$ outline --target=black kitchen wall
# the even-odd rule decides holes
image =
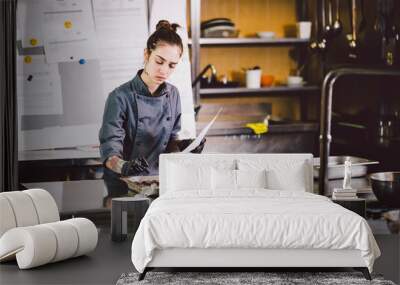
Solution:
[[[309,18],[313,19],[313,28],[311,42],[321,42],[324,37],[326,40],[326,49],[310,49],[309,60],[312,74],[310,74],[312,81],[320,81],[325,73],[338,66],[366,67],[375,67],[384,68],[389,67],[396,68],[400,68],[400,0],[355,0],[357,20],[356,27],[356,34],[357,38],[355,51],[356,57],[350,56],[352,50],[349,46],[348,35],[352,34],[351,23],[351,6],[352,0],[311,0],[307,1]],[[340,9],[339,8],[340,20],[343,28],[340,34],[332,36],[328,36],[321,31],[322,7],[325,1],[326,20],[327,22],[329,17],[328,8],[329,1],[333,3],[333,20],[335,20],[336,15],[335,11],[336,3],[339,3]],[[319,25],[316,24],[316,15],[318,15],[319,21]],[[387,9],[387,17],[381,17]],[[384,44],[383,37],[385,33],[386,43],[390,44]],[[390,54],[392,51],[393,56],[385,56],[385,54]],[[381,30],[386,25],[385,32]]]
[[[400,170],[400,96],[400,78],[387,78],[379,76],[350,76],[339,80],[334,90],[333,99],[333,105],[332,132],[333,140],[331,153],[338,155],[356,155],[381,161],[380,169],[391,170]],[[351,6],[352,0],[332,0],[333,6],[333,20],[335,20],[335,3],[340,2],[340,20],[344,27],[340,34],[332,37],[326,36],[326,49],[309,49],[307,73],[310,82],[321,84],[323,78],[330,70],[340,67],[391,69],[400,70],[400,0],[356,0],[357,11],[356,37],[357,35],[356,47],[353,51],[349,46],[348,35],[352,34],[351,23]],[[316,29],[315,19],[317,10],[320,22],[322,10],[323,0],[307,1],[309,15],[313,20],[313,32],[311,42],[321,42],[324,35]],[[326,9],[330,0],[325,0]],[[328,22],[328,12],[325,18]]]

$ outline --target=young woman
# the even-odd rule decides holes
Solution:
[[[176,87],[166,82],[180,60],[183,50],[182,40],[176,32],[178,25],[162,20],[157,24],[155,32],[149,37],[144,54],[144,69],[138,71],[136,76],[130,81],[120,86],[111,92],[106,102],[102,126],[99,133],[100,147],[100,154],[105,166],[104,177],[110,196],[120,195],[127,192],[126,183],[120,180],[120,176],[145,175],[158,175],[159,154],[166,152],[176,152],[180,151],[177,134],[181,127],[181,109],[179,93]],[[203,143],[193,152],[201,152],[204,145]]]

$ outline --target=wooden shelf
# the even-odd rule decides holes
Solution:
[[[318,91],[321,89],[317,86],[295,86],[291,87],[287,86],[275,86],[271,87],[251,88],[240,87],[232,88],[212,88],[200,89],[200,95],[220,95],[243,94],[260,94],[286,92],[290,93],[295,92],[305,92]]]
[[[255,45],[253,46],[262,45],[285,45],[304,44],[308,43],[310,39],[288,38],[199,38],[199,42],[201,46],[226,46]],[[192,45],[192,40],[189,38],[189,45]]]

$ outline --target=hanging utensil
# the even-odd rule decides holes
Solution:
[[[394,21],[393,25],[394,29],[394,40],[395,38],[394,45],[394,56],[395,54],[394,63],[396,64],[400,63],[399,57],[400,53],[400,28],[397,26],[396,25],[395,20]],[[395,14],[393,19],[397,19],[399,19],[400,17],[400,5],[399,1],[396,1],[395,4],[394,12]],[[400,121],[398,127],[399,133],[399,137],[400,135]],[[397,14],[396,16],[396,12],[397,10]]]
[[[321,3],[320,11],[321,19],[321,30],[319,39],[318,44],[318,49],[320,52],[325,50],[327,46],[327,43],[325,31],[324,31],[327,24],[326,19],[326,0],[322,0]]]
[[[378,0],[377,3],[377,14],[374,26],[374,30],[380,34],[382,35],[384,34],[384,30],[383,15],[382,6],[383,0]]]
[[[351,30],[351,34],[348,38],[349,42],[349,49],[350,47],[349,56],[351,58],[357,58],[357,51],[356,53],[357,45],[357,0],[351,0],[351,11],[350,16]]]
[[[381,56],[385,63],[385,64],[390,66],[394,64],[395,60],[396,50],[400,36],[399,32],[395,24],[395,4],[393,0],[377,0],[377,17],[375,21],[374,29],[381,35]]]
[[[325,5],[326,0],[321,0],[323,1],[316,1],[315,9],[314,25],[313,23],[314,31],[314,38],[311,42],[310,44],[310,48],[311,50],[316,52],[323,53],[326,51],[327,46],[327,42],[326,38],[324,34],[324,28],[326,24]]]
[[[343,26],[340,20],[340,1],[338,0],[336,0],[335,7],[335,12],[336,10],[335,16],[335,20],[333,24],[333,36],[337,36],[342,32],[343,28]]]
[[[381,57],[384,61],[385,60],[386,50],[386,44],[387,40],[386,35],[386,26],[387,28],[386,21],[386,0],[377,0],[377,14],[374,26],[375,31],[380,34],[381,38]]]
[[[313,40],[311,40],[310,45],[310,49],[314,51],[318,51],[319,38],[320,28],[319,13],[320,11],[319,2],[318,0],[315,6],[315,11],[313,27],[314,27],[313,32]]]
[[[324,26],[324,37],[327,38],[327,39],[332,37],[333,35],[333,17],[332,4],[332,0],[328,0],[328,20],[327,22]],[[325,8],[324,6],[323,12],[325,15]]]
[[[386,16],[387,22],[387,27],[388,29],[385,37],[386,39],[385,53],[384,54],[385,63],[390,66],[394,65],[395,61],[396,51],[396,46],[398,43],[400,36],[400,34],[396,26],[395,21],[395,11],[396,11],[393,0],[391,0],[387,2],[387,12]]]

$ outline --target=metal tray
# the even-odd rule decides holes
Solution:
[[[352,172],[352,177],[361,177],[367,175],[367,166],[373,164],[378,164],[378,161],[373,161],[363,158],[356,157],[352,156],[330,156],[328,159],[328,179],[337,179],[344,178],[344,163],[346,159],[350,159],[352,166],[351,168]],[[314,178],[318,179],[319,177],[320,162],[320,158],[316,157],[314,160]]]

